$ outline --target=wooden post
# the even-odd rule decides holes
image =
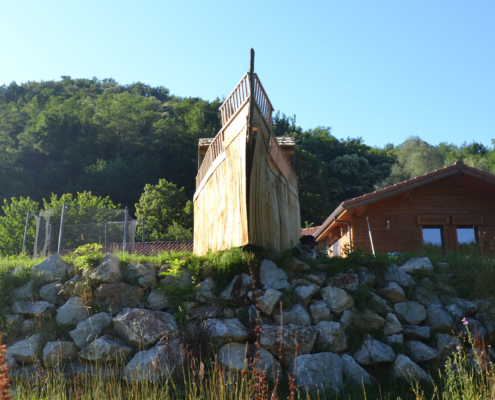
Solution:
[[[59,236],[58,249],[58,253],[61,253],[62,249],[63,239],[63,234],[64,224],[66,209],[65,201],[64,200],[62,211],[60,227]]]
[[[22,254],[25,255],[25,251],[27,238],[28,227],[30,215],[30,210],[28,210],[26,219],[24,235],[23,240]]]
[[[127,244],[128,237],[127,239],[128,233],[128,210],[126,206],[125,210],[125,214],[124,231],[124,235],[123,252],[127,251],[126,250]]]

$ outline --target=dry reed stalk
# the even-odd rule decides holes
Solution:
[[[82,391],[80,379],[79,375],[76,375],[74,378],[74,386],[75,400],[82,400]]]
[[[1,339],[1,331],[0,334],[0,400],[11,400],[12,398],[9,391],[11,386],[11,383],[9,377],[9,369],[7,365],[6,354],[6,345],[3,345]]]

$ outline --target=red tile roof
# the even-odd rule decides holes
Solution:
[[[182,251],[193,252],[193,241],[178,242],[176,241],[165,241],[161,242],[145,242],[145,249],[146,255],[155,254],[164,251],[169,252],[173,251],[177,252]],[[143,246],[141,242],[136,242],[134,248],[134,254],[143,254]]]
[[[301,230],[301,237],[305,235],[314,235],[314,233],[321,227],[319,226],[315,226],[317,227],[312,227],[304,229]]]

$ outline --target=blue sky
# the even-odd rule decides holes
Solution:
[[[411,135],[417,135],[433,144],[445,141],[458,144],[475,140],[489,146],[495,135],[495,4],[492,0],[380,1],[214,1],[87,1],[82,2],[3,0],[0,4],[0,84],[33,80],[58,80],[63,74],[76,78],[113,78],[124,84],[139,81],[155,86],[163,85],[179,96],[198,96],[209,100],[228,95],[249,66],[249,49],[254,46],[256,53],[256,69],[276,110],[297,116],[297,123],[306,129],[329,125],[337,138],[362,136],[368,145],[399,144]]]

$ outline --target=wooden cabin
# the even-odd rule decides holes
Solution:
[[[490,174],[467,166],[460,160],[452,165],[426,174],[344,202],[328,217],[314,235],[322,248],[326,249],[330,256],[342,256],[348,248],[360,249],[366,252],[380,252],[384,253],[414,251],[422,251],[425,246],[437,246],[445,252],[457,251],[464,246],[477,245],[482,252],[493,252],[495,244],[495,175]]]
[[[194,195],[194,253],[200,255],[208,252],[249,245],[257,245],[280,252],[297,244],[300,234],[300,215],[297,178],[294,172],[295,143],[291,138],[275,138],[271,130],[271,117],[274,109],[258,77],[254,72],[254,51],[252,51],[250,70],[242,78],[234,90],[220,107],[222,127],[214,139],[200,139],[198,147],[198,174],[196,178],[196,191]]]

